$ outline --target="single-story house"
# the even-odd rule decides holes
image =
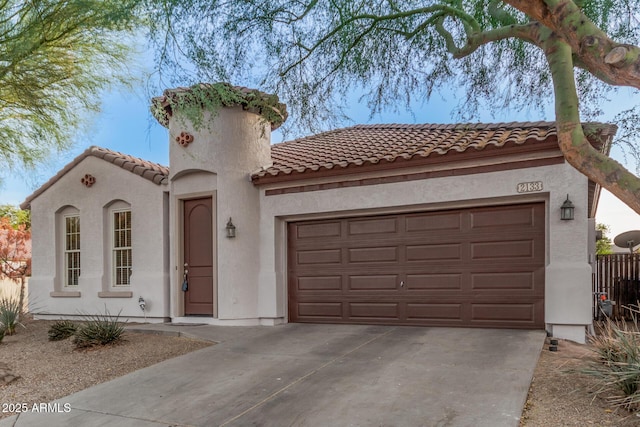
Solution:
[[[24,201],[22,207],[32,209],[33,273],[30,284],[37,318],[58,318],[105,310],[129,319],[205,323],[219,325],[274,325],[293,322],[548,329],[555,336],[583,342],[592,322],[591,277],[595,251],[595,216],[600,188],[567,163],[559,149],[554,122],[479,124],[387,124],[354,126],[271,145],[271,125],[255,110],[241,103],[204,113],[204,122],[198,127],[172,108],[168,98],[176,92],[169,91],[154,100],[156,118],[169,129],[170,168],[102,148],[90,147]],[[590,123],[591,144],[607,154],[616,129],[615,125]],[[561,207],[569,201],[573,204],[572,220],[561,219]],[[144,314],[139,305],[140,297],[146,301]]]

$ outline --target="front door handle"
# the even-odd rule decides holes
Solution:
[[[185,292],[188,290],[188,281],[187,277],[188,271],[188,265],[186,262],[184,265],[183,281],[182,286],[182,291]]]
[[[404,281],[401,281],[400,286],[400,287],[404,287]]]

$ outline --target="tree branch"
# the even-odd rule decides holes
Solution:
[[[539,45],[539,40],[538,35],[539,25],[532,23],[520,25],[511,25],[491,30],[475,33],[468,35],[467,42],[462,48],[458,48],[455,44],[453,37],[444,27],[442,18],[435,25],[437,32],[444,38],[446,45],[448,51],[457,59],[467,56],[474,52],[480,47],[486,44],[497,41],[512,38],[517,38],[531,43],[535,45]]]
[[[513,25],[517,24],[516,18],[506,11],[504,7],[504,2],[501,0],[490,0],[487,8],[489,15],[493,18],[503,26]]]
[[[449,16],[454,16],[459,19],[464,23],[465,27],[473,31],[480,31],[479,25],[474,18],[460,10],[446,5],[434,5],[432,6],[397,12],[386,15],[378,15],[367,13],[357,14],[341,20],[332,30],[328,32],[319,39],[310,47],[298,46],[306,50],[306,54],[286,67],[280,72],[280,76],[284,76],[308,59],[314,52],[346,28],[351,25],[359,21],[370,21],[371,23],[366,31],[369,32],[381,22],[400,20],[409,17],[422,14],[445,14]],[[416,34],[415,30],[410,32],[405,32],[398,30],[397,32],[408,38],[414,37]]]
[[[544,50],[552,74],[555,97],[555,109],[558,144],[567,162],[590,179],[610,191],[635,211],[640,214],[640,179],[625,169],[621,164],[595,149],[588,141],[581,123],[579,112],[579,104],[575,82],[574,69],[571,46],[552,33],[544,39]]]
[[[511,5],[547,27],[564,39],[570,46],[574,54],[580,57],[580,64],[588,71],[608,84],[623,86],[628,86],[640,89],[640,48],[632,45],[620,44],[612,40],[590,20],[572,0],[504,0]]]

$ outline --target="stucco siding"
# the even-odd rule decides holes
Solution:
[[[89,156],[31,202],[33,242],[33,273],[31,283],[31,312],[43,315],[75,316],[84,313],[98,313],[107,310],[112,314],[120,313],[124,317],[135,317],[144,315],[137,303],[140,296],[146,300],[147,318],[163,319],[168,317],[168,274],[167,257],[163,255],[168,249],[168,237],[163,231],[168,220],[163,201],[165,186],[160,186],[104,160]],[[130,207],[132,228],[131,232],[133,265],[130,286],[112,286],[110,265],[111,249],[111,206]],[[81,271],[78,286],[64,286],[62,279],[60,252],[62,248],[59,212],[66,207],[75,207],[80,217]],[[87,172],[95,177],[97,182],[88,188],[80,182]]]
[[[547,323],[579,325],[583,328],[592,322],[589,315],[591,290],[590,267],[588,263],[588,208],[587,179],[568,164],[555,165],[453,177],[434,178],[425,180],[266,196],[263,188],[261,199],[260,266],[260,317],[286,319],[286,235],[283,225],[286,221],[326,217],[356,216],[364,214],[444,209],[458,207],[521,203],[532,201],[544,201],[547,207],[546,272],[546,293],[545,318]],[[562,221],[558,213],[568,193],[575,206],[575,221]],[[517,183],[542,181],[543,191],[521,194],[517,192]]]
[[[224,108],[212,117],[208,112],[202,128],[197,130],[187,122],[179,117],[171,118],[169,128],[172,206],[173,219],[171,235],[174,243],[171,256],[173,269],[172,286],[176,303],[172,310],[173,316],[181,316],[183,300],[178,290],[182,279],[181,236],[181,200],[212,194],[215,199],[214,227],[215,233],[214,239],[217,270],[214,280],[215,292],[217,296],[216,318],[220,321],[231,320],[256,319],[258,311],[259,251],[258,239],[260,222],[259,190],[249,180],[250,172],[271,165],[270,148],[270,127],[256,114],[238,108]],[[193,135],[194,141],[184,148],[174,142],[175,136],[185,131]],[[233,239],[226,238],[225,226],[230,217],[237,228],[237,237]],[[202,191],[208,186],[209,191]]]

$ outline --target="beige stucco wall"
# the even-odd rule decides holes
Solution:
[[[174,320],[203,322],[203,318],[184,318],[183,295],[180,289],[184,261],[182,255],[182,201],[191,198],[212,196],[214,209],[214,272],[214,295],[218,296],[213,319],[208,319],[209,323],[249,324],[255,321],[258,311],[258,295],[260,247],[258,243],[260,221],[259,190],[248,181],[250,173],[260,168],[271,164],[270,147],[270,126],[257,115],[237,107],[223,109],[213,116],[207,113],[203,127],[197,130],[189,123],[178,116],[171,119],[169,124],[171,209],[171,264],[172,314]],[[175,137],[184,131],[194,135],[194,141],[185,147],[175,143]],[[230,217],[237,228],[237,237],[233,239],[226,238],[225,226]]]
[[[30,280],[30,310],[41,317],[72,317],[87,313],[93,314],[105,312],[105,308],[113,315],[119,313],[124,318],[142,318],[144,314],[137,303],[141,295],[146,301],[147,321],[161,321],[169,317],[168,236],[168,198],[165,185],[158,185],[106,161],[89,155],[43,193],[31,202],[33,250],[32,276]],[[108,207],[116,201],[123,201],[130,205],[132,213],[132,252],[133,266],[130,287],[111,287],[111,272],[108,268],[111,255],[110,211]],[[61,245],[56,236],[56,227],[61,232],[56,213],[68,205],[76,208],[80,215],[81,272],[78,287],[65,287],[62,283],[60,255]],[[95,184],[89,188],[80,183],[84,174],[92,174],[96,179]]]
[[[588,228],[591,224],[587,217],[587,179],[567,164],[556,165],[452,177],[434,178],[425,180],[266,196],[263,188],[261,193],[259,318],[265,323],[276,323],[287,319],[286,294],[286,221],[326,217],[338,217],[376,213],[435,209],[541,201],[545,202],[547,211],[545,319],[551,331],[554,325],[563,325],[556,329],[565,337],[584,342],[585,327],[591,324],[591,268],[588,262],[589,254]],[[568,193],[575,206],[575,221],[560,221],[559,210]],[[524,194],[517,193],[516,187],[519,182],[543,181],[543,191]]]

